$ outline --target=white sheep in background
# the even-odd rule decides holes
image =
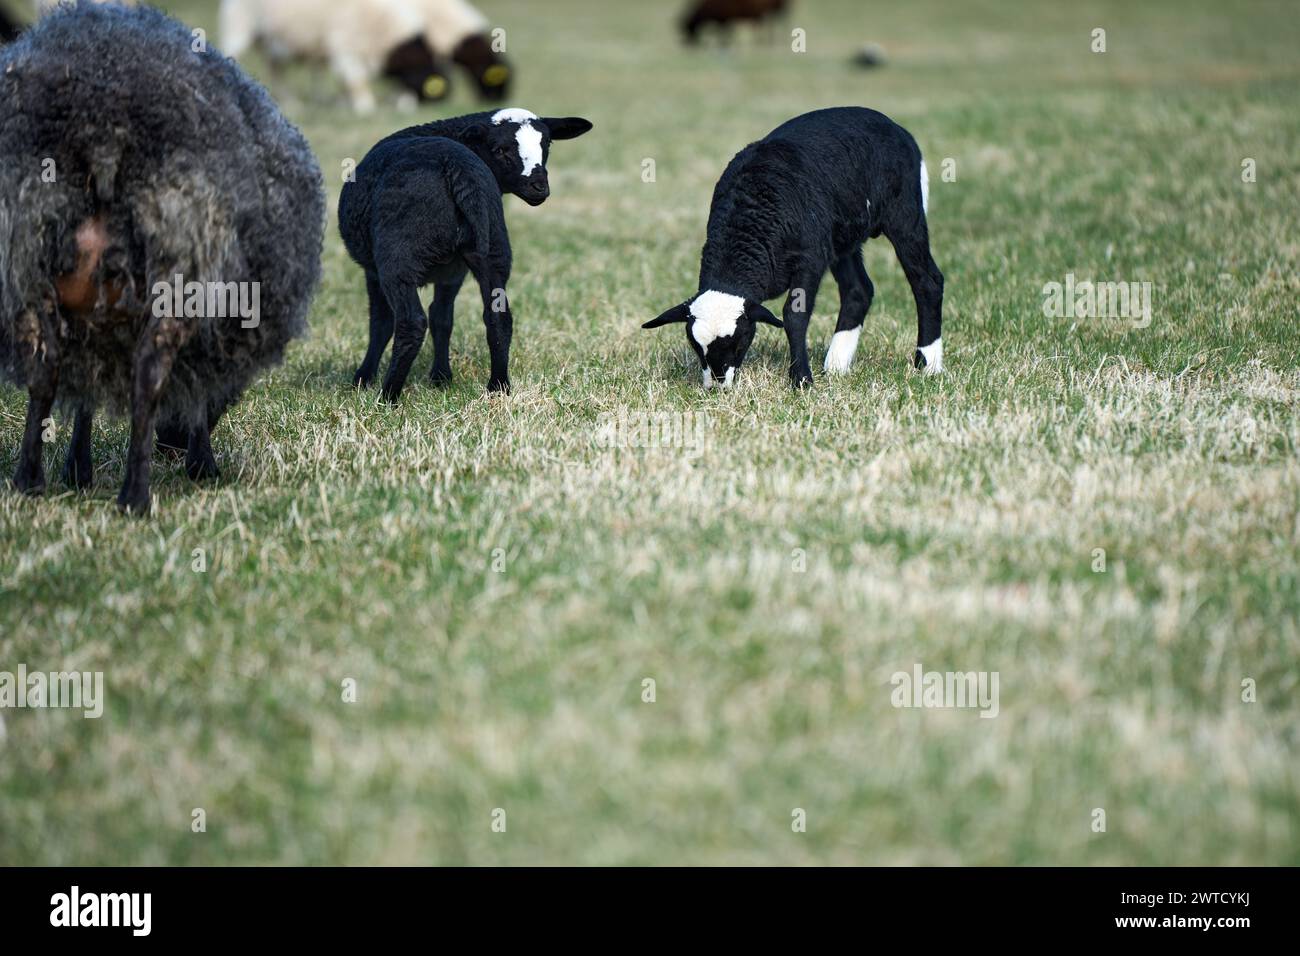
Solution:
[[[220,10],[221,47],[227,55],[238,58],[259,42],[273,62],[295,59],[324,60],[345,85],[354,108],[361,113],[373,112],[376,102],[369,83],[384,71],[392,52],[424,34],[425,20],[410,0],[355,0],[323,6],[319,0],[223,0]]]
[[[486,100],[499,101],[507,98],[512,71],[510,64],[495,50],[490,37],[490,20],[466,0],[406,0],[420,13],[425,25],[425,40],[438,57],[452,60],[473,75],[481,97]]]

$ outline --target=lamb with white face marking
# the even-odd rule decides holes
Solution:
[[[761,306],[753,309],[742,296],[707,289],[684,304],[688,342],[701,361],[704,387],[711,388],[715,385],[728,389],[733,385],[736,372],[754,337],[757,322],[779,325],[779,321]]]
[[[696,295],[643,325],[648,329],[675,323],[686,323],[688,341],[700,360],[705,385],[731,385],[761,322],[785,329],[790,351],[790,377],[796,388],[813,383],[806,342],[808,324],[824,274],[829,269],[840,287],[840,314],[823,366],[829,374],[848,371],[875,291],[861,259],[865,241],[883,235],[890,239],[912,288],[918,315],[918,337],[913,364],[927,374],[942,372],[941,322],[943,277],[931,255],[928,230],[928,174],[912,135],[879,112],[858,108],[836,108],[807,113],[780,126],[764,139],[745,148],[732,160],[714,190]],[[761,303],[788,293],[781,321]]]
[[[505,290],[513,258],[501,198],[511,192],[536,207],[550,196],[546,165],[551,141],[579,137],[593,127],[586,119],[541,117],[524,109],[508,109],[433,122],[395,132],[373,147],[344,186],[339,201],[339,229],[349,254],[365,270],[370,307],[370,340],[366,356],[354,375],[354,383],[365,388],[373,381],[390,340],[396,343],[383,389],[390,402],[400,395],[427,328],[431,328],[435,354],[430,380],[439,386],[451,382],[449,348],[456,296],[469,273],[480,286],[491,361],[490,391],[509,390],[508,362],[513,322]],[[433,284],[436,291],[426,319],[420,304],[418,289]]]
[[[384,138],[375,148],[397,139],[432,137],[452,139],[471,149],[492,173],[503,193],[513,194],[533,206],[540,205],[550,194],[547,163],[552,142],[577,138],[592,129],[590,121],[577,117],[541,117],[523,108],[507,108],[436,121],[404,129]]]

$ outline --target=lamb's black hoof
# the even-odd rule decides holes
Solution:
[[[151,496],[148,489],[138,490],[132,490],[124,487],[117,498],[117,507],[123,514],[138,517],[148,516],[151,508]]]
[[[74,455],[70,454],[65,461],[61,476],[62,481],[65,486],[82,490],[89,489],[93,484],[93,465],[88,455],[83,461]]]
[[[510,394],[511,390],[511,384],[508,378],[506,379],[491,379],[488,383],[487,388],[488,392],[493,393]]]
[[[370,387],[375,377],[375,372],[366,369],[363,367],[357,369],[353,376],[352,383],[354,387],[364,389]]]
[[[792,374],[791,379],[792,387],[797,390],[809,388],[813,387],[813,379],[810,371],[803,371],[803,372]]]
[[[436,387],[448,387],[452,382],[452,374],[450,370],[445,370],[433,369],[430,374],[429,378],[430,384]]]
[[[18,491],[27,496],[34,497],[42,495],[46,489],[46,483],[43,468],[38,461],[34,467],[26,468],[20,464],[13,478],[13,484]]]
[[[914,367],[918,370],[922,370],[926,368],[927,364],[925,357],[919,349],[917,349],[914,354]]]

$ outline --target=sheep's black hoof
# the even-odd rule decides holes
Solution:
[[[924,370],[927,365],[927,361],[921,351],[917,349],[914,354],[914,367],[918,370]]]
[[[813,379],[810,371],[805,370],[800,372],[794,373],[791,376],[792,387],[797,390],[800,390],[813,387]]]
[[[93,466],[89,455],[82,457],[70,453],[65,462],[61,476],[63,485],[81,490],[89,489],[93,484]]]
[[[219,479],[220,475],[219,469],[212,454],[209,452],[198,457],[188,456],[185,464],[187,476],[193,481],[200,482]]]
[[[46,489],[46,483],[43,468],[39,460],[33,467],[24,467],[21,462],[13,478],[13,484],[18,491],[25,495],[33,497],[42,495]]]
[[[435,368],[431,370],[429,377],[430,384],[436,387],[448,387],[452,382],[452,373],[449,369],[445,370]]]
[[[375,377],[376,372],[362,367],[357,369],[353,376],[352,383],[354,387],[365,389],[370,387]]]
[[[511,384],[508,378],[506,379],[491,379],[488,383],[487,388],[488,392],[493,393],[510,394],[511,390]]]
[[[124,487],[117,498],[117,507],[124,514],[139,517],[148,515],[151,507],[151,497],[148,489],[134,490]]]

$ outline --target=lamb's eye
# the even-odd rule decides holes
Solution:
[[[495,155],[499,158],[505,159],[509,157],[510,151],[508,147],[498,146],[494,150]]]

